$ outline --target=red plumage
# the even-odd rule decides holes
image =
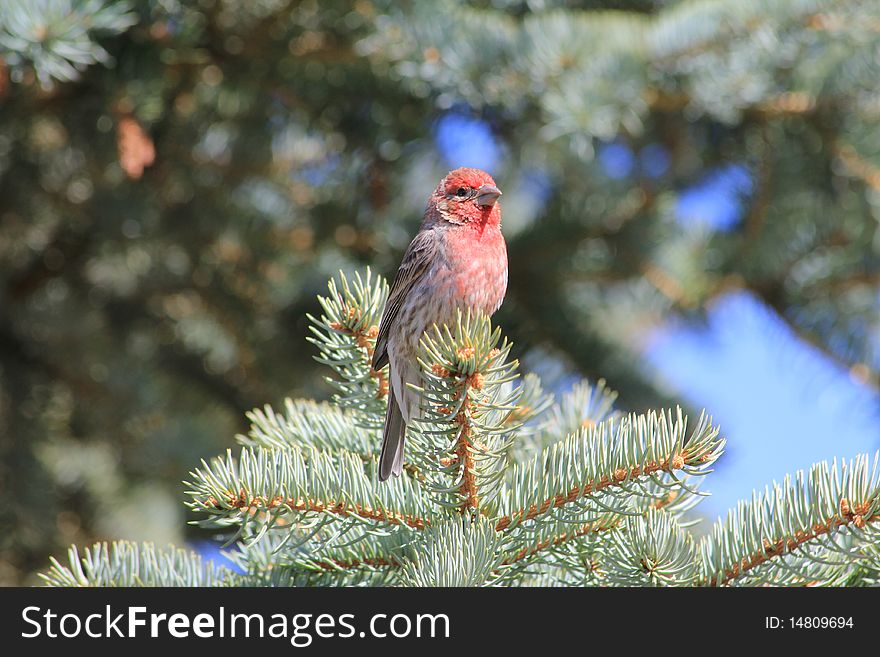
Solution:
[[[383,481],[392,474],[399,475],[402,469],[406,426],[419,414],[419,397],[406,384],[419,382],[418,345],[422,334],[434,324],[440,325],[453,323],[457,310],[473,309],[491,315],[502,303],[507,285],[507,252],[501,229],[500,191],[490,175],[477,169],[461,168],[448,173],[430,196],[421,227],[408,248],[395,278],[380,324],[372,366],[377,369],[389,363],[391,384],[380,461],[379,478]]]

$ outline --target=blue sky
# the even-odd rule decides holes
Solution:
[[[491,173],[496,172],[500,156],[499,145],[486,122],[458,112],[450,112],[440,117],[435,126],[435,138],[438,149],[450,168],[469,167],[481,169]]]
[[[849,371],[798,338],[781,318],[749,292],[737,292],[718,298],[708,310],[706,323],[688,323],[674,318],[646,336],[645,368],[674,394],[694,408],[707,408],[729,442],[725,454],[702,488],[712,493],[700,506],[705,515],[714,518],[773,481],[822,459],[851,458],[862,452],[874,453],[880,446],[880,398],[849,375]],[[753,186],[747,168],[734,162],[706,170],[688,187],[678,191],[675,218],[683,230],[731,231],[740,223]],[[436,147],[449,167],[474,166],[494,172],[501,151],[487,123],[452,111],[436,123]],[[667,172],[671,156],[661,144],[649,144],[636,153],[620,141],[601,145],[596,156],[606,176],[621,180],[636,174],[657,179]]]
[[[644,354],[661,379],[693,407],[709,409],[729,443],[716,472],[708,476],[703,488],[713,495],[703,502],[703,513],[714,516],[733,506],[738,499],[749,497],[752,491],[820,460],[847,459],[864,452],[874,453],[880,444],[880,417],[876,395],[850,377],[849,371],[799,339],[774,311],[748,292],[737,292],[720,297],[710,308],[705,326],[673,322],[652,332]]]

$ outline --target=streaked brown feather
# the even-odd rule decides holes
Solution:
[[[374,351],[372,365],[373,369],[377,370],[385,366],[388,362],[388,353],[387,349],[389,333],[402,306],[410,291],[425,273],[434,259],[437,246],[437,238],[434,230],[423,230],[413,239],[404,255],[403,260],[392,284],[388,299],[380,321],[378,334]]]

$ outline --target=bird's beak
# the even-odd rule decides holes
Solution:
[[[493,206],[502,193],[495,185],[483,184],[477,191],[476,201],[479,206]]]

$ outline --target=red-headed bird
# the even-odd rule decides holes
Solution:
[[[473,168],[460,168],[448,173],[430,196],[420,229],[407,249],[393,283],[380,323],[372,364],[375,371],[390,363],[390,388],[379,467],[379,479],[384,482],[392,474],[399,476],[403,468],[406,425],[419,416],[420,404],[419,394],[406,385],[420,382],[417,356],[420,338],[433,325],[453,324],[457,310],[472,309],[490,315],[498,309],[505,295],[508,278],[507,250],[501,230],[500,191],[489,174]]]

